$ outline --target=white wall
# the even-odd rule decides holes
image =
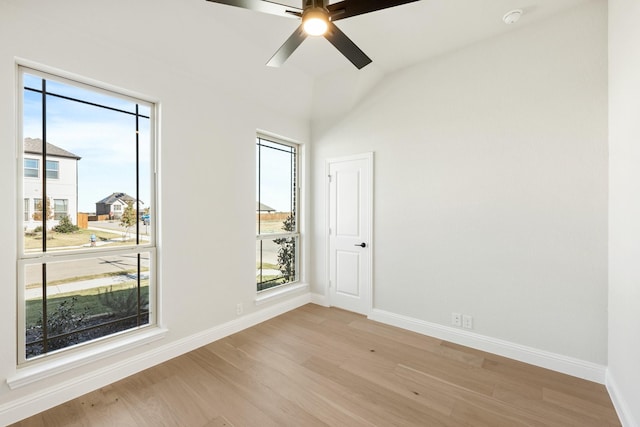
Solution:
[[[312,151],[314,202],[314,293],[326,293],[324,163],[326,158],[375,151],[374,308],[435,325],[450,325],[451,311],[474,315],[474,333],[602,366],[607,364],[607,29],[606,1],[594,1],[550,19],[387,76],[350,112],[330,128],[323,121],[314,122]],[[320,82],[314,91],[315,96],[331,93],[330,82]]]
[[[610,217],[609,240],[609,372],[608,385],[613,399],[627,426],[640,426],[640,221],[640,116],[640,57],[638,53],[638,42],[640,38],[640,3],[632,0],[609,0],[609,99],[610,191],[609,212]]]
[[[243,303],[246,317],[272,308],[283,299],[255,306],[255,224],[255,129],[273,132],[303,142],[308,141],[308,110],[311,97],[311,80],[292,68],[269,69],[262,59],[270,57],[271,47],[258,51],[251,41],[235,37],[222,11],[205,1],[136,0],[90,1],[4,0],[0,3],[0,183],[0,196],[7,204],[0,219],[0,273],[0,425],[53,405],[95,386],[160,360],[166,347],[176,355],[191,337],[205,339],[209,330],[236,319],[236,303]],[[16,373],[16,213],[23,196],[16,193],[17,166],[16,157],[16,58],[21,58],[151,97],[160,102],[160,237],[161,319],[169,331],[164,340],[51,377],[12,391],[4,381]],[[192,223],[184,206],[195,206],[204,220]],[[83,378],[93,379],[77,386],[76,382]],[[292,301],[299,294],[284,298]]]

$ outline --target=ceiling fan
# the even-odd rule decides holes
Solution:
[[[338,20],[404,4],[419,0],[345,0],[330,4],[328,0],[302,0],[302,9],[263,0],[207,0],[212,2],[244,8],[265,13],[301,19],[301,24],[270,59],[267,63],[268,66],[278,67],[282,65],[302,42],[309,36],[323,36],[360,70],[373,61],[332,22]]]

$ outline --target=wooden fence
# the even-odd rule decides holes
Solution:
[[[105,215],[92,215],[88,216],[88,221],[106,221],[110,219],[108,214],[103,214]]]
[[[275,212],[271,213],[262,213],[258,214],[261,221],[279,221],[279,222],[283,221],[288,218],[291,214],[288,212]]]
[[[82,229],[87,229],[88,225],[89,215],[85,213],[78,213],[77,216],[77,226]]]

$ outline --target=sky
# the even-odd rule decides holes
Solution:
[[[290,212],[292,209],[292,156],[290,147],[268,141],[261,139],[259,144],[256,148],[256,186],[260,189],[258,198],[260,202],[274,209],[279,212]]]
[[[136,131],[135,116],[50,95],[46,99],[47,141],[80,157],[78,164],[78,212],[95,213],[95,203],[115,192],[124,192],[136,198],[136,160],[135,153]],[[256,178],[260,180],[260,201],[280,212],[291,212],[292,191],[291,184],[292,170],[290,147],[262,140],[263,147],[257,147],[256,155],[260,149],[260,164],[256,160],[257,170]],[[47,79],[47,93],[60,95],[130,112],[135,112],[135,102],[115,94]],[[150,119],[140,118],[139,123],[140,156],[139,161],[140,192],[139,198],[147,208],[150,204],[151,184],[151,151]],[[42,138],[42,93],[23,90],[23,138]],[[42,90],[42,77],[24,73],[24,85],[28,88]],[[150,106],[139,104],[139,113],[148,117],[151,111]]]
[[[135,116],[52,96],[47,96],[46,104],[47,114],[47,141],[80,157],[78,164],[78,212],[95,212],[95,203],[115,192],[124,192],[136,198],[136,131]],[[135,102],[95,91],[69,85],[51,80],[47,80],[47,92],[66,96],[135,113]],[[139,118],[139,139],[140,143],[139,160],[140,191],[139,198],[148,207],[151,201],[151,152],[150,119]],[[42,138],[42,94],[24,90],[23,138]],[[42,81],[40,77],[24,74],[24,87],[42,89]],[[139,109],[140,114],[150,116],[150,106],[140,104]]]

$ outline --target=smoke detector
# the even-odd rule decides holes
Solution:
[[[520,9],[516,9],[508,12],[503,16],[503,21],[507,24],[511,24],[515,23],[519,20],[523,13],[524,12]]]

